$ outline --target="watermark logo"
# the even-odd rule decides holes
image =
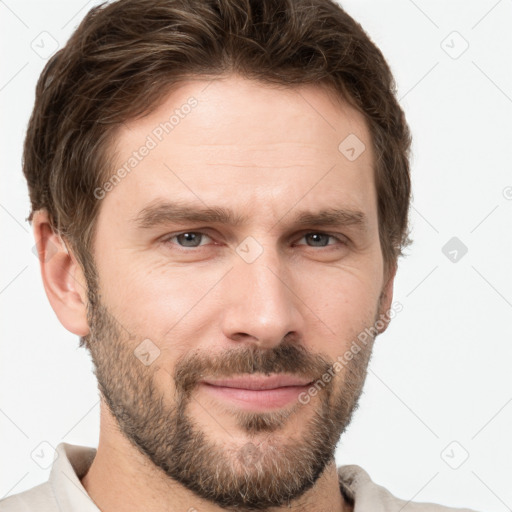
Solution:
[[[355,135],[356,134],[351,133],[339,144],[338,149],[349,161],[354,161],[366,150],[366,146],[360,138]]]
[[[247,263],[251,263],[255,261],[263,252],[263,248],[259,242],[251,236],[247,236],[236,248],[236,253]]]
[[[468,247],[457,237],[452,237],[441,249],[442,253],[453,263],[457,263],[466,255],[468,251]]]
[[[39,467],[43,469],[47,469],[51,466],[58,456],[58,455],[55,449],[50,443],[46,441],[42,441],[31,453],[31,458]]]
[[[58,42],[48,31],[43,31],[34,38],[31,43],[31,48],[41,59],[46,60],[55,53],[59,46]]]
[[[145,366],[149,366],[158,358],[160,354],[160,350],[157,345],[148,338],[142,341],[134,350],[134,354]]]
[[[459,58],[469,47],[469,43],[460,33],[456,31],[452,31],[446,38],[441,41],[440,45],[444,52],[450,57],[455,60]]]
[[[466,462],[469,457],[469,453],[459,442],[454,440],[447,446],[445,448],[440,454],[442,459],[450,468],[455,470],[459,468]]]
[[[260,460],[262,454],[260,448],[255,445],[251,442],[247,442],[240,450],[238,456],[239,461],[245,466],[252,466]]]

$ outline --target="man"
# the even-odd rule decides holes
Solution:
[[[49,482],[0,502],[0,510],[76,511],[171,511],[269,510],[313,511],[450,510],[433,504],[412,504],[391,495],[358,466],[335,467],[334,450],[358,403],[375,337],[386,329],[392,314],[393,282],[402,248],[409,243],[407,218],[410,192],[408,127],[394,95],[394,81],[383,57],[354,20],[331,1],[125,0],[92,9],[70,40],[48,63],[38,83],[36,101],[25,144],[24,165],[32,206],[31,220],[38,245],[45,291],[60,321],[91,352],[102,400],[98,449],[60,444]]]

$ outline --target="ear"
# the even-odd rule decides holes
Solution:
[[[52,230],[47,210],[39,210],[34,213],[32,222],[44,288],[49,301],[59,320],[67,330],[79,336],[86,336],[89,332],[87,320],[87,288],[85,278],[81,268],[74,256],[68,249],[60,236]]]
[[[389,314],[387,313],[391,307],[392,304],[394,279],[396,274],[397,269],[397,265],[395,262],[389,269],[386,273],[384,285],[381,294],[379,301],[379,314],[378,318],[384,323],[383,327],[379,329],[379,334],[382,334],[387,328],[391,319]]]

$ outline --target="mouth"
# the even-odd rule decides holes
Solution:
[[[309,378],[304,378],[283,374],[269,376],[249,375],[235,378],[217,379],[205,379],[200,382],[200,388],[211,396],[219,400],[230,402],[236,406],[246,410],[257,411],[270,410],[284,407],[298,400],[299,395],[304,392],[312,384],[313,380]]]

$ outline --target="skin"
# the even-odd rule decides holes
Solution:
[[[362,115],[316,84],[288,89],[271,87],[233,75],[209,82],[198,78],[181,84],[150,115],[126,123],[116,135],[114,170],[121,167],[154,129],[192,96],[199,103],[123,180],[102,198],[93,254],[97,270],[101,301],[113,325],[92,330],[93,319],[87,313],[87,283],[75,257],[50,228],[46,212],[40,210],[33,219],[34,234],[41,246],[41,270],[45,289],[52,306],[64,328],[91,341],[92,355],[100,362],[109,352],[102,352],[101,338],[117,336],[123,354],[132,353],[142,340],[150,339],[161,352],[148,368],[132,357],[135,372],[151,381],[169,409],[176,403],[175,371],[179,363],[194,354],[202,355],[206,370],[214,355],[227,364],[228,351],[256,350],[266,352],[278,349],[286,342],[302,347],[311,362],[316,354],[331,362],[350,348],[357,335],[381,316],[388,327],[384,315],[391,305],[395,266],[386,275],[378,233],[377,200],[373,171],[374,156],[369,132]],[[97,455],[82,483],[101,511],[121,510],[218,511],[226,509],[199,496],[161,471],[129,441],[103,398],[101,405],[100,437]],[[228,458],[253,442],[264,463],[271,450],[307,440],[312,418],[329,398],[321,392],[306,406],[287,408],[272,432],[248,432],[238,406],[211,397],[200,386],[193,387],[186,409],[189,420],[217,446],[234,448],[218,454]],[[138,229],[132,219],[154,199],[181,200],[197,206],[223,206],[249,218],[238,226],[177,221],[146,230]],[[340,493],[335,463],[332,459],[312,486],[291,502],[268,510],[346,511],[352,509]],[[365,230],[355,226],[294,225],[293,218],[300,209],[314,212],[327,207],[346,208],[364,213],[367,223]],[[337,147],[352,132],[367,146],[358,158],[350,162]],[[349,389],[350,374],[345,367],[331,382],[331,398],[352,393],[356,402],[359,391]],[[263,251],[250,264],[236,251],[250,235],[258,242],[249,251]],[[199,247],[186,247],[183,238],[163,239],[184,232],[205,233]],[[304,235],[311,232],[333,234],[326,247]],[[370,350],[362,351],[359,367],[366,368]],[[50,249],[56,253],[49,259],[43,256]],[[112,370],[121,364],[111,357]]]

